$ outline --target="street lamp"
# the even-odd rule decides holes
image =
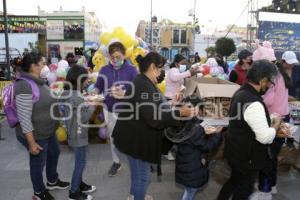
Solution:
[[[196,10],[197,0],[194,0],[194,9],[189,10],[189,16],[192,17],[193,17],[192,33],[193,35],[193,48],[192,46],[193,50],[193,53],[195,53],[195,42],[196,26],[196,21],[198,21],[198,19],[196,19]]]
[[[152,46],[152,40],[153,34],[152,19],[153,15],[152,11],[152,7],[153,3],[152,0],[151,0],[150,4],[151,2],[151,6],[150,6],[151,8],[150,13],[151,11],[150,15],[151,17],[150,24],[150,46]]]
[[[209,48],[210,44],[210,40],[214,39],[212,38],[213,34],[213,29],[211,23],[212,25],[212,20],[209,20],[210,27],[209,25],[209,27],[210,29],[208,33],[208,47],[206,48]]]
[[[6,77],[8,81],[9,80],[11,79],[10,68],[10,64],[9,47],[8,30],[8,24],[7,13],[6,0],[3,0],[3,11],[4,21],[5,37],[6,56],[7,73]]]

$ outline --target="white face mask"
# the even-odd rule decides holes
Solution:
[[[180,65],[179,68],[180,73],[182,73],[186,71],[187,67],[186,65]]]

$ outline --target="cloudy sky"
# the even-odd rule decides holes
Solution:
[[[139,20],[143,19],[146,20],[150,19],[150,4],[151,0],[7,0],[7,7],[9,13],[24,15],[36,15],[38,5],[43,10],[49,11],[58,10],[61,5],[64,10],[81,10],[83,5],[87,11],[94,11],[102,23],[103,21],[109,30],[117,26],[123,26],[129,33],[134,34]],[[247,4],[248,0],[197,0],[196,14],[199,19],[200,24],[205,27],[222,28],[229,24],[237,23],[239,25],[246,26],[247,18],[247,13],[246,11],[238,21],[237,19]],[[153,0],[153,15],[157,16],[159,20],[163,18],[168,18],[176,22],[184,22],[191,21],[191,17],[188,16],[188,11],[194,7],[194,0]],[[259,7],[269,5],[273,0],[253,0],[259,2]],[[0,10],[3,11],[2,2],[1,0]]]

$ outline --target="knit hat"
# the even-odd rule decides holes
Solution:
[[[253,61],[262,60],[264,59],[273,62],[271,61],[276,61],[275,53],[273,47],[272,49],[272,44],[268,41],[264,41],[262,46],[258,44],[257,43],[258,48],[254,51],[253,56]]]

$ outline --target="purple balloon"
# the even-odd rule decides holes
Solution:
[[[108,132],[106,127],[101,127],[100,129],[99,127],[98,134],[99,138],[103,139],[107,139],[108,136]]]
[[[103,122],[104,122],[105,118],[104,116],[104,112],[103,112],[98,115],[98,119]]]

